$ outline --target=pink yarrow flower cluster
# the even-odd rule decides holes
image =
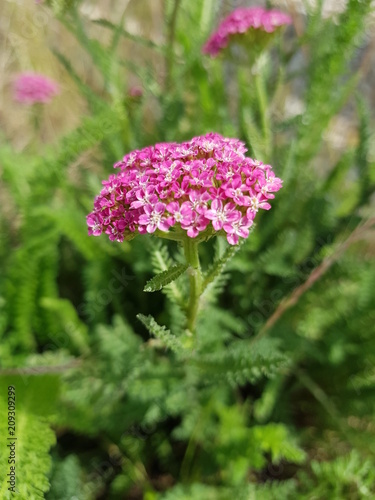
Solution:
[[[224,137],[215,133],[210,133],[180,144],[176,143],[162,143],[129,153],[114,167],[120,169],[120,173],[111,175],[107,181],[103,181],[104,187],[94,203],[94,211],[86,217],[90,235],[98,236],[104,232],[112,240],[121,242],[125,239],[130,239],[137,234],[152,233],[156,231],[172,232],[192,238],[223,232],[231,245],[237,244],[240,238],[247,238],[257,212],[261,209],[269,210],[271,206],[269,201],[282,186],[282,181],[276,177],[270,166],[245,156],[246,149],[240,140]]]
[[[251,29],[260,30],[269,33],[271,33],[281,26],[291,24],[292,20],[290,16],[275,9],[267,10],[261,7],[252,7],[248,8],[239,8],[235,10],[221,22],[217,30],[211,36],[202,49],[203,53],[209,54],[216,57],[222,49],[226,48],[231,37],[238,34],[243,34]]]
[[[48,103],[53,97],[59,93],[59,85],[54,81],[41,74],[33,73],[23,73],[17,77],[14,86],[15,98],[18,102],[26,104],[43,103]]]

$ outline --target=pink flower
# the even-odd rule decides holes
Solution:
[[[120,171],[115,175],[110,175],[108,180],[104,181],[102,191],[95,199],[93,212],[86,217],[90,235],[98,236],[102,233],[107,234],[111,240],[121,241],[132,238],[137,234],[154,233],[157,229],[161,231],[185,231],[188,237],[194,238],[203,233],[203,237],[210,237],[215,230],[226,234],[229,244],[237,244],[240,237],[246,238],[253,220],[260,209],[268,210],[271,206],[268,200],[274,197],[274,193],[281,188],[282,181],[275,176],[271,167],[253,159],[245,157],[246,148],[242,142],[236,139],[227,138],[215,133],[210,133],[181,144],[171,143],[162,143],[129,153],[114,166]]]
[[[185,202],[180,206],[178,202],[172,202],[167,205],[167,210],[170,212],[171,216],[169,219],[171,225],[174,225],[175,223],[179,223],[184,226],[189,226],[193,222],[194,218],[194,214],[189,202]]]
[[[128,92],[129,97],[137,99],[137,98],[141,98],[143,95],[143,89],[139,86],[131,86]]]
[[[99,236],[102,232],[102,221],[100,217],[97,214],[93,213],[94,214],[90,214],[86,217],[88,228],[89,226],[89,235]]]
[[[210,209],[205,212],[205,217],[211,220],[213,226],[216,231],[223,229],[224,225],[229,222],[233,222],[241,218],[241,212],[237,211],[235,203],[229,203],[224,206],[222,201],[218,199],[214,199],[212,203]]]
[[[190,238],[194,238],[198,236],[199,233],[204,231],[207,227],[209,223],[209,220],[204,216],[200,214],[192,212],[193,216],[193,218],[187,223],[182,223],[181,226],[183,229],[187,230],[187,234]]]
[[[250,197],[250,206],[247,210],[247,217],[254,219],[256,214],[259,210],[260,208],[263,209],[267,210],[271,209],[271,206],[267,201],[262,193],[258,193],[257,195],[254,195]]]
[[[14,96],[16,101],[27,104],[42,103],[47,103],[60,92],[59,86],[56,82],[40,74],[32,73],[24,73],[18,76],[14,84]]]
[[[231,245],[235,245],[239,242],[239,237],[246,238],[249,236],[249,229],[253,223],[253,220],[249,218],[245,216],[231,223],[225,223],[224,228],[227,234],[227,240]]]
[[[135,195],[137,199],[136,201],[132,201],[130,205],[131,208],[139,208],[143,206],[150,205],[155,205],[158,201],[158,197],[154,194],[155,190],[155,186],[149,186],[145,189],[140,189],[136,191]]]
[[[291,24],[291,17],[277,10],[267,10],[260,7],[251,7],[247,8],[239,8],[234,11],[222,21],[217,29],[211,36],[203,47],[202,53],[209,54],[213,57],[217,56],[221,50],[227,47],[232,36],[245,33],[250,30],[261,30],[268,33],[271,33],[281,26]]]
[[[248,191],[248,186],[242,183],[242,179],[240,175],[236,175],[229,184],[228,183],[225,189],[225,195],[230,198],[232,198],[235,203],[242,206],[249,206],[250,202],[250,197],[243,194]]]
[[[273,192],[277,192],[282,186],[282,182],[281,179],[277,178],[273,172],[267,172],[264,176],[260,176],[257,183],[254,188],[256,192],[260,192],[265,198],[270,199],[274,198]]]
[[[170,225],[166,217],[162,217],[165,211],[165,204],[157,202],[154,207],[150,205],[146,205],[144,208],[145,213],[139,217],[139,224],[143,225],[147,225],[147,233],[153,233],[157,229],[164,231],[168,231]]]
[[[203,215],[206,211],[208,202],[211,198],[208,192],[204,190],[197,191],[193,190],[192,189],[189,193],[189,199],[191,203],[191,208],[197,212],[199,213],[203,213]]]

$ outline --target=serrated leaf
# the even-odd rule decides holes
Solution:
[[[229,246],[221,258],[217,260],[207,272],[205,275],[202,289],[204,290],[218,278],[221,274],[228,263],[234,256],[245,241],[244,239],[241,239],[238,244],[233,246]]]
[[[176,263],[170,258],[167,247],[162,242],[158,241],[153,245],[151,253],[151,260],[153,271],[156,273],[160,273],[166,271]],[[176,283],[172,282],[169,285],[165,286],[162,290],[167,296],[170,300],[176,304],[183,310],[185,309],[184,297],[180,287],[178,287]]]
[[[138,314],[137,317],[143,324],[152,335],[158,339],[168,348],[175,352],[180,352],[184,349],[179,339],[168,330],[167,330],[165,326],[160,326],[156,321],[151,315],[146,316],[142,314]]]
[[[249,382],[253,383],[265,376],[270,378],[276,373],[287,366],[289,362],[287,356],[279,350],[279,340],[263,338],[254,343],[248,340],[237,340],[228,345],[225,351],[205,353],[197,356],[191,360],[202,372],[202,376],[211,378],[209,380],[226,380],[233,385]]]
[[[188,266],[187,264],[178,264],[173,266],[167,270],[162,272],[147,282],[144,288],[144,292],[154,292],[160,290],[165,286],[174,281],[180,276],[187,270]]]

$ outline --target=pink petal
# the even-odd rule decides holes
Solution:
[[[222,209],[223,208],[223,204],[221,200],[219,199],[215,199],[212,201],[211,208],[211,209],[217,211]]]
[[[198,236],[199,232],[197,228],[193,227],[190,227],[187,232],[187,234],[190,238],[194,238]]]
[[[168,219],[163,219],[165,220],[161,220],[158,224],[158,229],[160,229],[162,231],[168,231],[171,224],[169,224]]]
[[[169,212],[173,214],[178,211],[179,211],[180,206],[179,206],[178,202],[170,202],[166,207],[166,208]]]
[[[237,244],[239,240],[239,236],[235,234],[227,234],[227,239],[228,243],[232,245],[236,245]]]
[[[222,221],[219,221],[215,219],[216,220],[212,220],[212,224],[215,230],[218,231],[222,229],[224,224]]]
[[[261,202],[259,206],[259,208],[261,208],[265,210],[267,210],[271,209],[271,205],[269,203],[265,202]]]
[[[216,219],[217,215],[217,212],[211,209],[204,211],[204,216],[208,219],[212,220]]]
[[[155,212],[160,214],[163,213],[164,213],[166,205],[163,203],[159,202],[157,203],[156,204],[154,210]]]

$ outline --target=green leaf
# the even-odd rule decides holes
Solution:
[[[254,426],[251,431],[253,435],[253,441],[257,441],[263,451],[270,454],[272,462],[276,464],[279,463],[283,459],[296,463],[301,463],[305,460],[306,456],[305,452],[299,447],[285,425],[274,423],[264,425]]]
[[[246,240],[241,239],[237,245],[232,245],[227,248],[223,256],[215,262],[205,275],[202,289],[205,290],[209,285],[214,283],[218,278],[221,274],[228,263],[234,256]]]
[[[159,241],[153,243],[153,247],[151,253],[151,261],[154,272],[158,273],[162,273],[166,271],[170,268],[175,265],[169,255],[166,245]],[[162,290],[167,296],[170,300],[176,304],[184,311],[185,307],[184,298],[180,288],[173,281],[169,283],[171,284],[165,286]]]
[[[84,25],[76,9],[74,9],[71,17],[68,21],[62,18],[60,20],[67,30],[69,30],[84,50],[88,53],[97,69],[100,71],[105,81],[109,80],[111,72],[112,56],[99,41],[94,38],[88,36]]]
[[[165,51],[164,47],[159,45],[151,40],[138,35],[133,34],[121,27],[116,25],[105,19],[97,19],[92,22],[106,28],[108,28],[118,33],[125,38],[140,44],[146,47],[154,49],[163,52]]]
[[[68,73],[77,86],[82,95],[86,98],[92,109],[97,111],[105,109],[106,104],[90,87],[90,86],[83,82],[81,78],[74,69],[70,61],[61,53],[57,49],[51,50],[55,56],[59,61]]]
[[[188,264],[178,264],[173,266],[167,270],[162,272],[147,282],[144,288],[144,292],[154,292],[160,290],[165,286],[174,281],[185,272],[188,267]]]
[[[88,328],[79,318],[76,310],[70,301],[66,299],[47,297],[42,297],[40,301],[42,307],[54,313],[61,324],[64,332],[69,339],[72,346],[78,353],[83,354],[88,352]]]
[[[137,317],[143,324],[147,328],[149,332],[162,342],[165,346],[175,352],[180,352],[184,349],[179,339],[175,336],[164,326],[160,326],[156,321],[151,315],[146,316],[142,314],[138,314]]]
[[[275,339],[262,338],[254,343],[250,340],[237,340],[228,345],[225,350],[199,354],[190,360],[201,370],[201,376],[207,378],[212,381],[221,380],[227,380],[231,385],[242,384],[249,382],[253,383],[258,380],[264,377],[270,378],[282,369],[288,366],[289,361],[286,355],[279,350],[279,341]]]
[[[252,112],[249,107],[244,107],[241,114],[241,118],[243,130],[245,135],[246,139],[250,146],[253,154],[255,158],[262,158],[264,155],[265,144],[263,139],[259,131],[259,127],[257,125],[253,116]]]

